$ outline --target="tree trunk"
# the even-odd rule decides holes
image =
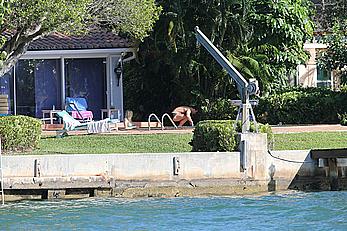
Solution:
[[[0,68],[0,77],[1,77],[11,70],[12,67],[16,64],[19,59],[27,50],[31,42],[44,36],[44,30],[41,29],[41,26],[36,26],[35,30],[29,29],[24,30],[22,29],[17,31],[17,33],[8,40],[7,40],[2,49],[2,51],[6,51],[7,55],[1,67]]]

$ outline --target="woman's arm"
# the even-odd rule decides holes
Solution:
[[[191,110],[189,109],[187,109],[186,114],[187,118],[191,125],[192,126],[194,126],[193,119],[192,121],[191,114]]]

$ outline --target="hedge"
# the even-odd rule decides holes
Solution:
[[[24,116],[18,115],[20,116],[4,116],[0,117],[0,136],[2,145],[2,149],[6,152],[13,151],[23,151],[32,149],[36,148],[41,137],[41,121],[32,117]]]
[[[260,98],[259,105],[254,108],[257,120],[262,123],[277,124],[281,123],[286,124],[301,124],[324,123],[339,123],[339,114],[344,114],[347,110],[347,92],[339,92],[324,88],[289,88],[281,92]]]
[[[202,152],[203,151],[209,151],[213,152],[220,151],[233,151],[237,150],[239,145],[237,139],[237,135],[241,130],[241,124],[239,123],[235,130],[233,126],[236,121],[226,120],[206,120],[204,121],[200,121],[196,126],[193,133],[193,137],[190,143],[192,147],[192,151]],[[259,124],[259,132],[263,133],[267,133],[268,139],[268,146],[271,148],[273,144],[273,134],[270,126],[268,125]],[[252,123],[251,130],[252,131],[256,130]]]

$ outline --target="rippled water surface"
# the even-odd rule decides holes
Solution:
[[[230,197],[181,198],[159,199],[118,199],[114,198],[102,199],[69,200],[55,201],[28,201],[13,203],[7,203],[4,207],[0,207],[0,230],[275,230],[347,230],[347,192],[319,192],[315,193],[289,192],[288,193],[257,196]]]

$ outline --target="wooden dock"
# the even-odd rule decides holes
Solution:
[[[334,158],[347,158],[347,148],[340,148],[338,149],[315,149],[311,150],[311,158],[314,159],[320,159],[325,158],[323,159]]]

